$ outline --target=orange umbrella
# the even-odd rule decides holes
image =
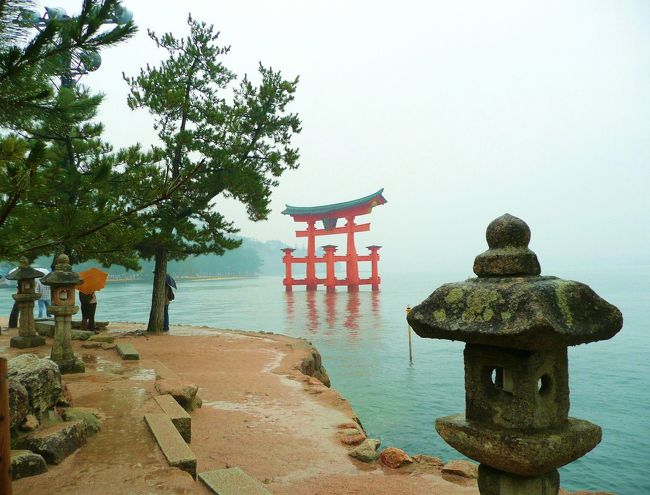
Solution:
[[[78,274],[82,280],[80,284],[77,287],[78,290],[86,294],[90,294],[93,292],[98,291],[105,287],[108,274],[103,271],[93,267]]]

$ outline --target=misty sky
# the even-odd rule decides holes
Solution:
[[[278,239],[295,245],[294,231],[299,225],[280,213],[286,204],[305,206],[344,201],[364,196],[384,187],[388,203],[359,221],[372,221],[371,232],[358,236],[358,247],[381,243],[384,271],[458,271],[470,274],[474,256],[485,249],[484,230],[491,219],[507,212],[525,219],[533,230],[531,248],[537,252],[543,270],[562,267],[562,275],[571,275],[571,265],[646,263],[650,239],[650,2],[643,0],[523,1],[309,1],[305,0],[215,1],[125,1],[141,31],[131,42],[102,51],[103,65],[97,73],[84,77],[83,82],[107,94],[99,117],[106,125],[105,138],[117,146],[156,142],[150,119],[145,111],[131,112],[125,103],[127,90],[120,73],[134,74],[147,63],[155,64],[163,55],[146,36],[146,29],[185,35],[187,13],[217,26],[223,43],[233,46],[224,63],[238,73],[255,74],[258,61],[283,71],[286,78],[301,77],[296,100],[291,110],[300,114],[304,130],[295,142],[301,149],[301,168],[285,173],[275,193],[268,222],[248,222],[243,208],[225,200],[217,201],[218,208],[241,227],[241,234],[263,240]],[[77,13],[82,0],[47,3]],[[344,237],[318,240],[344,247]]]

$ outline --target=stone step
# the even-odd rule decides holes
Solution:
[[[199,479],[204,483],[217,495],[273,495],[260,482],[251,477],[238,467],[223,469],[199,473]]]
[[[11,469],[12,479],[15,480],[44,473],[47,469],[44,457],[29,450],[11,450],[10,454],[11,458]]]
[[[179,468],[189,473],[196,479],[197,458],[185,442],[167,415],[163,413],[150,413],[145,415],[145,420],[170,466]]]
[[[205,483],[209,489],[218,495],[274,495],[269,491],[258,481],[248,475],[238,467],[225,469],[218,469],[214,471],[206,471],[199,474],[199,479]]]
[[[117,343],[116,347],[118,354],[125,360],[139,360],[139,354],[135,348],[131,343],[125,342]]]
[[[191,416],[186,411],[170,394],[154,396],[154,399],[164,413],[171,419],[172,423],[187,443],[191,443]]]

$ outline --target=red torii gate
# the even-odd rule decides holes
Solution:
[[[307,230],[296,231],[297,237],[308,237],[307,257],[293,257],[293,248],[284,249],[285,276],[283,283],[287,291],[292,291],[293,285],[305,285],[308,291],[316,290],[319,283],[324,284],[328,292],[333,292],[337,286],[347,286],[349,292],[358,292],[359,285],[370,284],[373,290],[379,290],[380,278],[378,274],[379,246],[368,246],[370,253],[364,256],[359,256],[356,251],[354,233],[369,231],[371,223],[355,224],[355,217],[371,213],[373,207],[387,203],[382,189],[373,194],[355,200],[334,204],[310,207],[298,207],[286,205],[286,209],[281,213],[291,216],[295,222],[307,222]],[[315,237],[334,234],[347,234],[347,251],[344,256],[336,255],[337,246],[331,245],[323,246],[324,253],[322,257],[316,257]],[[292,278],[292,263],[306,263],[306,279]],[[364,279],[359,278],[358,262],[371,261],[371,277]],[[334,272],[334,266],[337,261],[346,262],[346,279],[336,279]],[[325,279],[316,277],[316,263],[326,263],[326,275]],[[336,227],[339,218],[345,218],[347,222],[344,226]],[[323,229],[316,229],[316,221],[322,221]]]

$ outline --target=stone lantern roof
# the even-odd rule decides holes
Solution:
[[[475,258],[474,271],[479,277],[462,282],[444,284],[436,290],[421,304],[413,308],[407,318],[414,331],[421,337],[463,341],[468,343],[535,351],[575,345],[612,338],[621,328],[623,321],[622,314],[618,309],[601,298],[585,284],[548,276],[540,276],[541,269],[536,254],[527,247],[530,239],[530,228],[520,219],[507,214],[491,222],[486,233],[489,249]]]
[[[6,278],[8,280],[18,280],[33,279],[43,277],[43,273],[42,272],[31,267],[28,262],[27,258],[23,257],[20,260],[20,264],[18,268],[7,275]]]
[[[62,254],[57,257],[55,269],[43,277],[41,281],[43,284],[52,286],[63,285],[71,285],[76,286],[81,280],[78,273],[74,272],[69,262],[69,256]]]

